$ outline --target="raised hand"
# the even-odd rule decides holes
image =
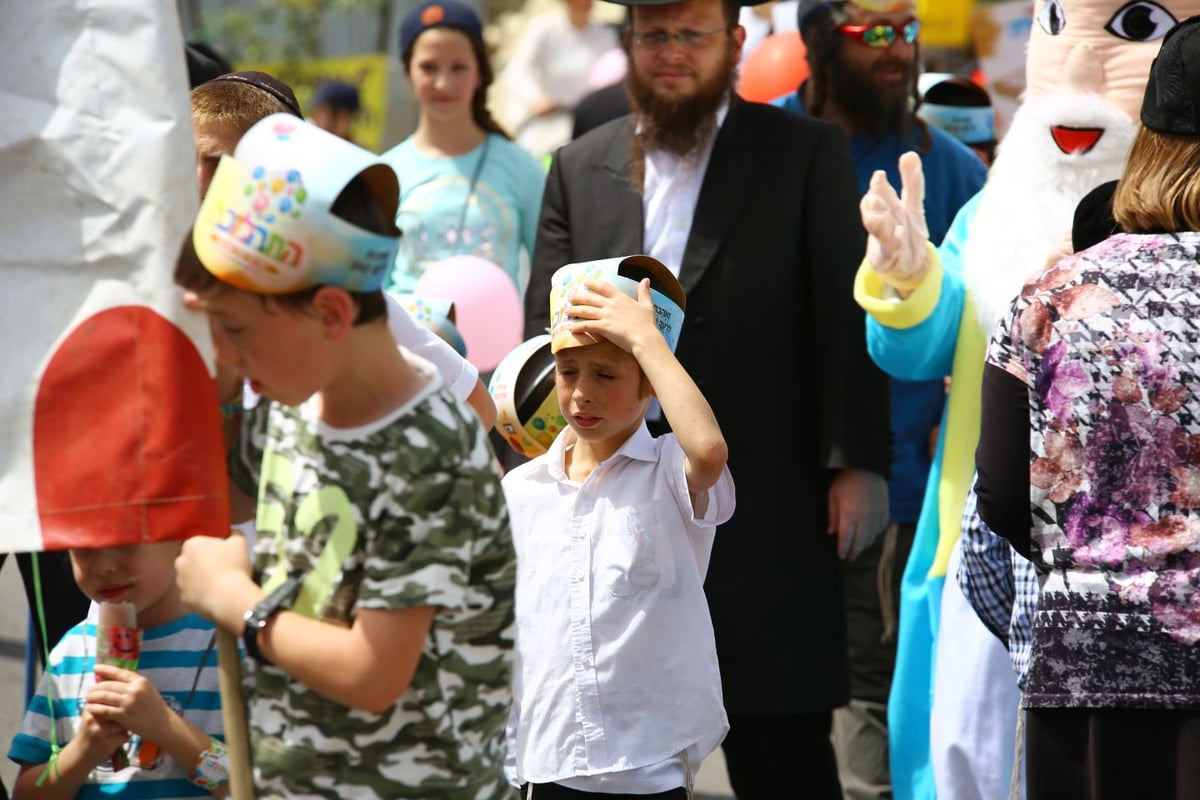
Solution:
[[[900,196],[889,183],[884,172],[879,169],[873,174],[867,192],[859,203],[863,224],[868,234],[867,258],[873,270],[887,283],[902,292],[909,292],[920,284],[929,268],[929,256],[926,246],[928,231],[924,211],[924,177],[919,156],[911,151],[900,156],[899,165],[902,183]]]

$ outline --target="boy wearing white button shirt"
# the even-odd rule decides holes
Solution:
[[[672,353],[682,319],[683,292],[672,274],[652,258],[643,256],[566,266],[552,280],[559,301],[552,335],[558,403],[569,425],[546,454],[511,471],[504,480],[518,562],[516,598],[517,644],[509,738],[510,765],[525,798],[690,797],[695,770],[727,733],[713,632],[702,587],[716,526],[728,520],[734,509],[734,483],[726,466],[727,448],[711,407]],[[675,433],[652,439],[643,419],[653,393]],[[651,276],[636,282],[620,277],[628,292],[595,276],[619,262]],[[651,277],[663,291],[652,296]]]

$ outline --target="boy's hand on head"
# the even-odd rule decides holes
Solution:
[[[139,673],[104,664],[96,664],[95,670],[98,681],[86,696],[87,706],[96,718],[154,741],[162,741],[169,732],[171,710],[151,682]]]
[[[572,297],[566,311],[567,315],[575,319],[571,326],[572,333],[583,333],[605,338],[627,352],[634,353],[636,348],[644,343],[663,339],[657,329],[656,314],[650,294],[649,279],[643,279],[638,285],[638,300],[633,299],[608,281],[589,280],[584,284],[589,291],[578,293]]]

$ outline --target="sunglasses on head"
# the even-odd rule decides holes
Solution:
[[[842,35],[870,47],[884,48],[891,45],[899,36],[906,44],[912,44],[917,38],[920,27],[920,22],[914,19],[898,27],[892,24],[884,23],[872,25],[840,25],[835,29]]]

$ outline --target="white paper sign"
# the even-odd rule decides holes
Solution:
[[[176,538],[203,531],[224,483],[209,476],[216,402],[209,370],[208,336],[202,317],[183,310],[172,277],[174,259],[198,207],[193,138],[183,46],[174,4],[149,0],[42,0],[5,4],[0,32],[0,167],[0,410],[0,552]],[[174,465],[186,460],[199,461],[178,471]]]

